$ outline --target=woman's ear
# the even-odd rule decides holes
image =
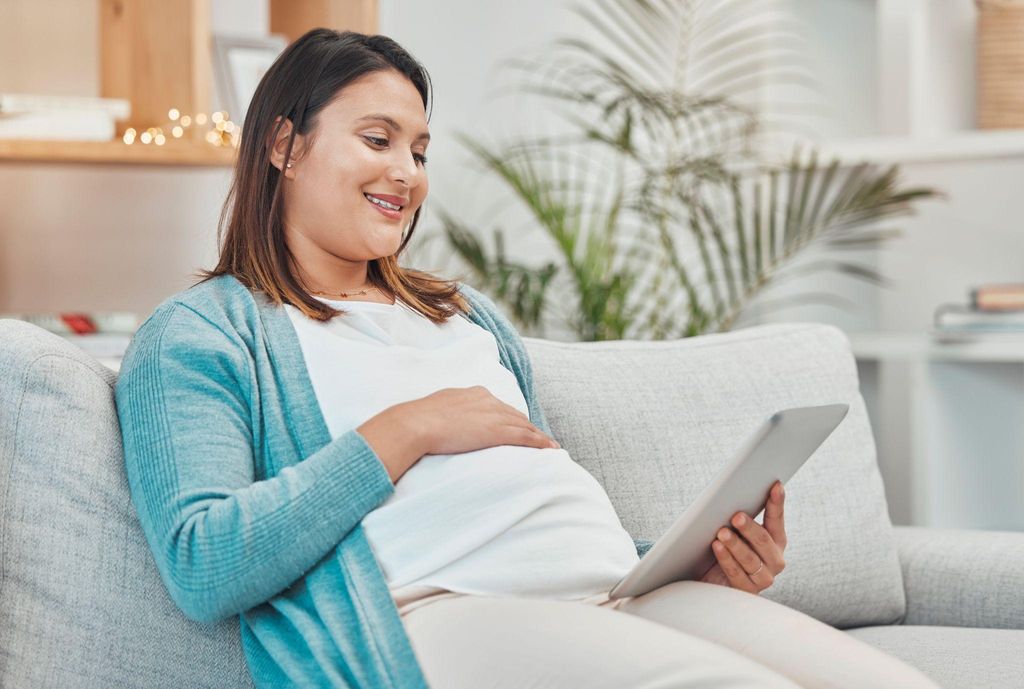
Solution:
[[[287,151],[289,138],[292,132],[292,123],[288,118],[283,118],[283,122],[277,132],[276,137],[270,149],[270,161],[278,170],[283,172],[287,178],[294,178],[295,167],[301,154],[305,138],[300,134],[296,134],[289,160],[285,163],[285,155]],[[278,123],[282,121],[282,117],[278,115],[273,126],[277,127]]]

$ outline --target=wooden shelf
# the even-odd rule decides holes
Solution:
[[[172,140],[163,146],[139,144],[127,145],[121,141],[69,141],[0,139],[0,162],[82,163],[93,164],[231,167],[235,159],[235,149],[228,147],[217,147],[201,141]]]

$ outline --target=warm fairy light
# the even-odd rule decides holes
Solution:
[[[138,142],[145,144],[154,143],[159,146],[167,144],[170,137],[180,139],[186,136],[185,130],[193,124],[200,127],[210,122],[212,128],[202,133],[205,139],[210,145],[237,147],[240,141],[240,126],[230,121],[227,111],[216,111],[208,117],[204,112],[193,115],[183,115],[178,108],[170,108],[167,113],[171,122],[166,124],[170,133],[166,135],[163,127],[150,126],[140,133],[134,128],[127,128],[122,136],[123,142],[128,145]]]

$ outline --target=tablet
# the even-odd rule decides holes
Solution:
[[[781,410],[765,420],[740,448],[733,458],[640,561],[609,593],[612,599],[642,595],[668,583],[685,580],[700,580],[717,561],[711,549],[719,529],[728,524],[735,513],[741,511],[755,518],[764,508],[771,486],[778,480],[785,484],[817,449],[846,416],[849,408],[846,403]]]

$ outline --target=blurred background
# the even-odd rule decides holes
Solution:
[[[560,340],[685,337],[780,321],[817,321],[838,326],[852,339],[894,523],[1024,530],[1024,193],[1024,2],[999,0],[682,0],[675,2],[523,0],[514,3],[454,0],[0,0],[0,310],[80,334],[92,328],[123,336],[168,296],[194,283],[193,272],[216,262],[216,230],[248,94],[281,47],[314,26],[387,34],[421,60],[433,79],[429,198],[404,264],[468,281],[492,295],[526,335]],[[116,362],[117,339],[96,354]]]

